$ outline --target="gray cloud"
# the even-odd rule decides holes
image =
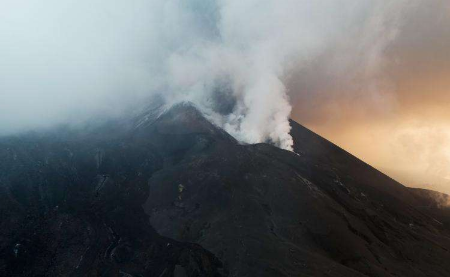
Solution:
[[[155,94],[162,94],[169,105],[181,101],[192,101],[214,122],[242,141],[253,143],[271,141],[283,148],[290,149],[292,144],[288,119],[292,109],[289,98],[295,99],[295,115],[305,119],[316,117],[313,106],[325,107],[323,99],[360,98],[384,109],[391,104],[390,93],[391,82],[382,74],[387,62],[386,53],[404,27],[405,20],[422,1],[329,0],[315,1],[307,0],[265,1],[249,0],[183,1],[179,0],[95,1],[49,0],[44,2],[35,0],[25,1],[3,0],[0,6],[0,132],[4,134],[66,122],[82,122],[100,116],[112,116],[124,114],[137,103],[145,102]],[[227,110],[218,106],[217,99],[230,99]]]
[[[425,113],[429,110],[439,109],[439,115],[434,120],[448,116],[450,96],[447,92],[450,85],[450,59],[447,52],[450,47],[450,33],[448,29],[450,22],[450,2],[442,0],[432,0],[428,1],[392,1],[388,4],[384,3],[372,10],[371,16],[366,16],[361,22],[348,29],[335,44],[331,45],[307,66],[292,75],[288,85],[295,106],[294,117],[307,124],[336,124],[341,121],[351,124],[360,124],[356,117],[363,121],[383,120],[401,115],[417,116],[417,113]]]

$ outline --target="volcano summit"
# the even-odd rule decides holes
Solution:
[[[286,151],[268,144],[242,145],[226,132],[211,123],[192,105],[182,103],[162,113],[149,109],[130,119],[110,121],[81,129],[60,128],[42,132],[0,138],[0,276],[9,276],[315,276],[351,277],[376,276],[450,276],[450,209],[440,201],[448,196],[428,191],[407,188],[295,122],[291,121],[294,152]]]

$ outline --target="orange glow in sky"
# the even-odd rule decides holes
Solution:
[[[293,118],[358,157],[406,185],[436,190],[450,194],[450,2],[442,0],[430,0],[414,11],[410,13],[396,32],[396,37],[385,43],[382,50],[377,52],[379,63],[368,79],[366,72],[373,68],[364,60],[365,54],[371,51],[370,47],[355,50],[351,44],[331,47],[324,57],[296,75],[290,87],[294,104]],[[340,67],[343,56],[361,52],[360,56],[354,56],[352,62],[344,67]],[[349,41],[353,44],[358,44],[358,36]],[[372,44],[378,44],[375,37]]]

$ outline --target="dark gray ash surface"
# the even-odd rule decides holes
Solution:
[[[132,119],[109,122],[79,130],[62,128],[44,133],[32,133],[0,139],[0,276],[250,276],[342,276],[450,276],[450,210],[434,200],[447,196],[434,192],[407,188],[296,123],[291,121],[296,154],[267,144],[241,145],[230,136],[207,121],[196,109],[189,105],[178,105],[160,116],[151,109]]]

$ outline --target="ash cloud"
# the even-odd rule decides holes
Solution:
[[[283,1],[231,0],[202,1],[162,0],[110,1],[100,0],[80,1],[64,0],[30,1],[5,0],[0,3],[0,133],[6,134],[68,122],[85,122],[97,117],[123,115],[138,103],[149,101],[156,95],[162,95],[168,106],[186,100],[197,105],[209,119],[243,142],[253,143],[270,141],[282,148],[291,150],[293,144],[288,120],[292,109],[289,99],[304,95],[311,83],[310,79],[302,79],[296,73],[307,71],[323,59],[330,65],[329,76],[335,79],[350,79],[361,78],[360,82],[368,85],[370,97],[378,97],[379,86],[388,86],[380,73],[384,60],[384,51],[401,30],[404,14],[419,1],[331,0],[313,1],[287,0]],[[363,68],[365,73],[352,75],[356,68]],[[348,93],[362,93],[359,88]],[[350,72],[345,76],[341,76],[344,70]]]

